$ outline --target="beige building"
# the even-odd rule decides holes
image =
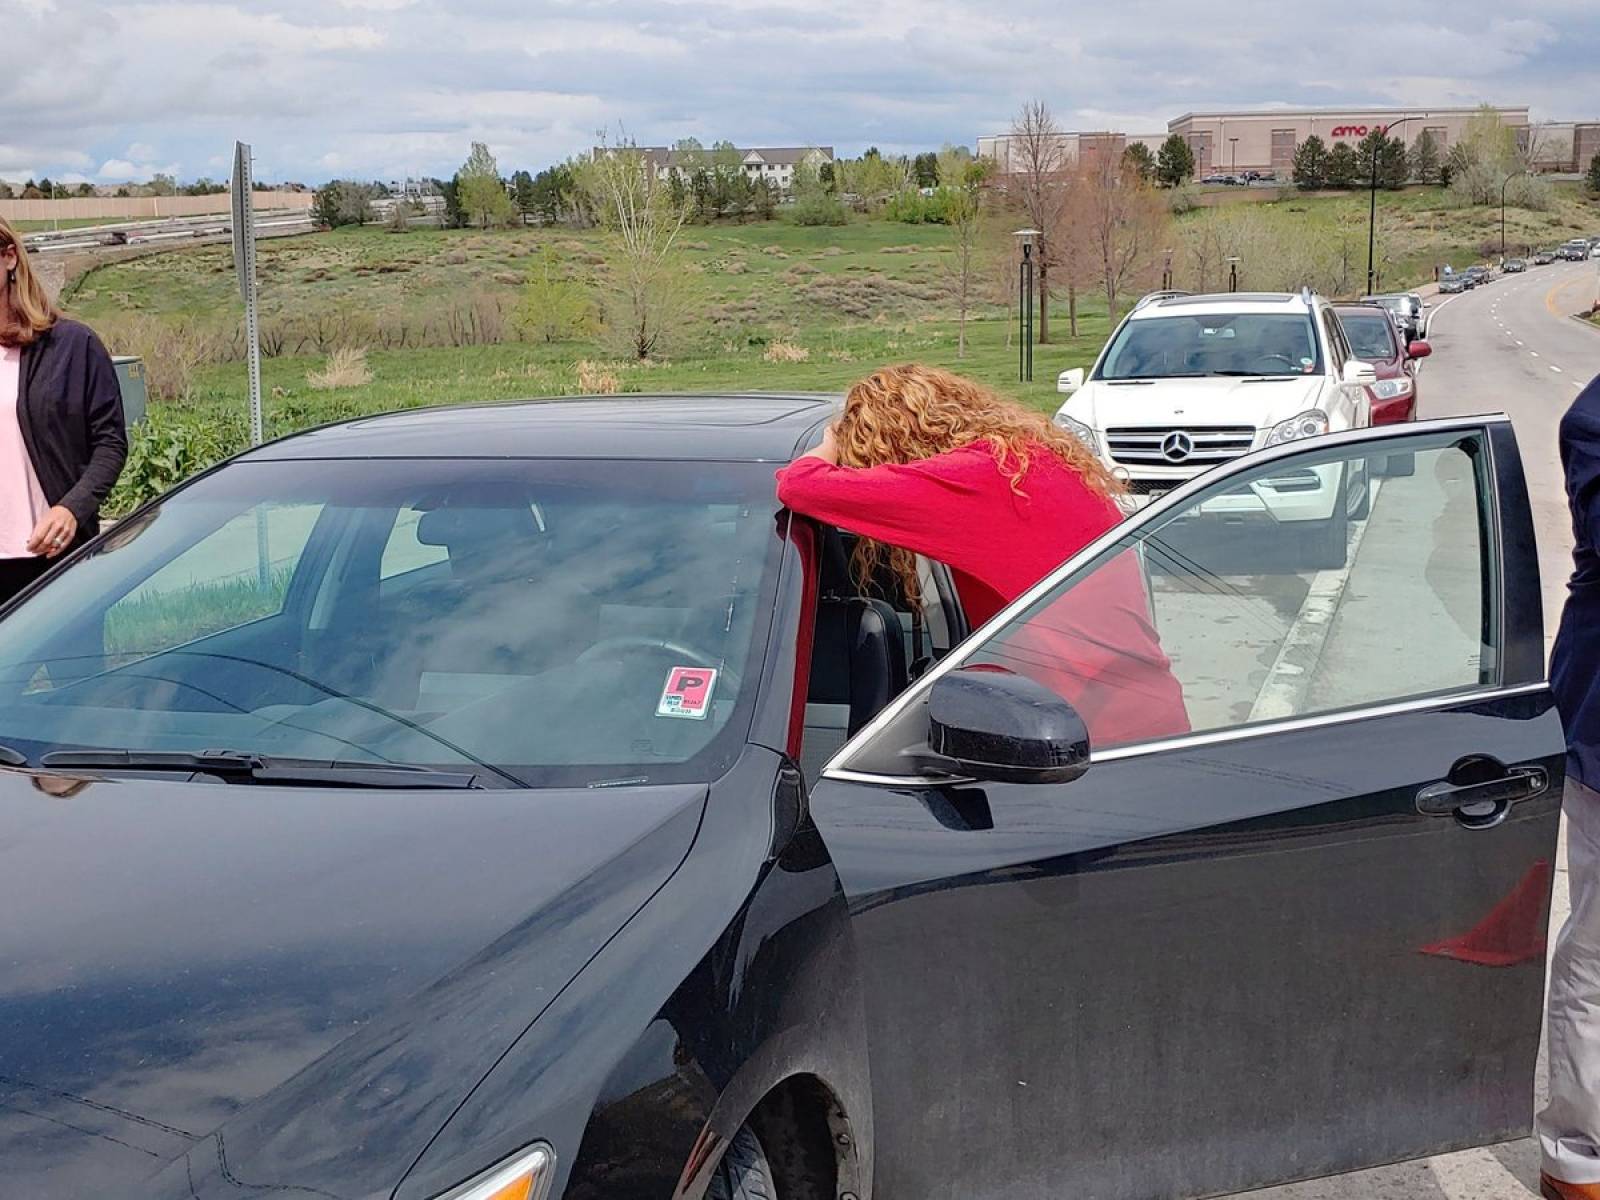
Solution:
[[[1187,113],[1169,122],[1169,131],[1185,138],[1194,154],[1197,177],[1213,173],[1272,172],[1282,179],[1290,175],[1295,147],[1313,134],[1329,145],[1342,141],[1355,145],[1375,129],[1386,129],[1404,120],[1395,133],[1410,146],[1426,131],[1431,133],[1442,157],[1463,136],[1468,122],[1479,110],[1475,107],[1421,109],[1383,108],[1359,109],[1291,109],[1256,111]],[[1528,107],[1497,108],[1504,124],[1526,131],[1530,124]]]
[[[1108,131],[1062,133],[1059,142],[1060,165],[1068,166],[1108,152],[1120,155],[1129,143],[1144,143],[1154,155],[1171,133],[1184,138],[1194,153],[1197,176],[1255,171],[1289,179],[1295,148],[1313,134],[1330,146],[1336,142],[1358,143],[1374,129],[1386,129],[1403,121],[1394,132],[1412,146],[1425,130],[1431,133],[1442,158],[1464,134],[1469,120],[1479,112],[1477,106],[1422,109],[1382,108],[1323,108],[1187,113],[1171,121],[1163,133],[1126,134]],[[1583,171],[1600,147],[1600,123],[1532,123],[1526,105],[1495,109],[1503,123],[1515,129],[1536,170],[1560,172]],[[1012,134],[978,137],[978,155],[993,159],[1002,173],[1016,170],[1021,146]]]
[[[833,147],[762,147],[737,150],[745,176],[752,181],[765,180],[779,192],[788,192],[792,186],[796,169],[804,163],[814,171],[834,161]],[[692,156],[668,147],[637,147],[638,151],[653,168],[657,178],[665,182],[675,173],[686,173]],[[613,152],[604,147],[595,147],[592,153],[596,157]],[[702,160],[708,161],[712,152],[708,147],[700,152]]]

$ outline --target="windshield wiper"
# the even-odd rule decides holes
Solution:
[[[60,769],[166,771],[213,775],[227,781],[283,785],[326,785],[371,788],[417,789],[475,789],[485,787],[479,774],[446,771],[420,765],[355,762],[267,756],[238,750],[168,751],[96,750],[62,750],[45,754],[40,760],[41,767]]]
[[[1298,378],[1301,373],[1291,372],[1262,372],[1235,370],[1216,370],[1209,373],[1214,376],[1244,378],[1248,381],[1267,381]]]

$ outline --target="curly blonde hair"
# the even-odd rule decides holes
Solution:
[[[1077,473],[1090,490],[1113,501],[1124,487],[1085,445],[1040,414],[1026,409],[977,382],[945,370],[917,364],[902,364],[877,370],[851,387],[834,430],[841,464],[854,467],[902,464],[938,455],[978,441],[987,442],[1001,471],[1019,495],[1033,454],[1046,452]],[[921,601],[915,553],[862,538],[856,544],[851,567],[858,587],[869,592],[885,564],[899,582],[906,600],[915,606]]]

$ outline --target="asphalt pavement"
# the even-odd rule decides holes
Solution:
[[[1435,354],[1424,364],[1419,383],[1419,414],[1423,418],[1502,411],[1513,419],[1532,497],[1545,603],[1547,644],[1553,637],[1570,567],[1571,536],[1557,453],[1557,423],[1580,389],[1600,372],[1600,329],[1576,322],[1570,314],[1589,307],[1600,292],[1600,261],[1539,267],[1454,296],[1433,297],[1428,337]],[[1252,1197],[1286,1200],[1523,1200],[1537,1194],[1538,1152],[1531,1138],[1517,1142],[1323,1180],[1251,1193]],[[1552,908],[1552,935],[1567,913],[1567,892],[1563,846]],[[1537,1103],[1542,1103],[1545,1073],[1541,1062]]]

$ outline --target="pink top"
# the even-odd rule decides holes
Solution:
[[[19,396],[21,348],[0,346],[0,558],[34,557],[27,548],[28,539],[48,507],[23,439],[17,409]]]

